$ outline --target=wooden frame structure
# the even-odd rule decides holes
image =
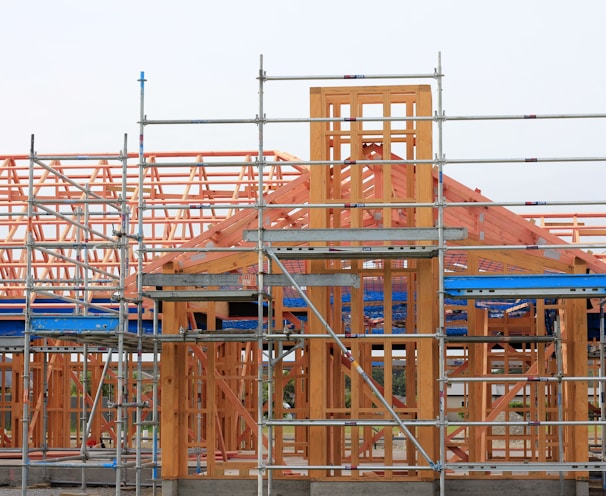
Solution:
[[[293,415],[308,421],[269,420],[273,460],[264,465],[277,477],[311,477],[316,480],[365,480],[378,477],[387,480],[431,480],[437,477],[433,460],[438,460],[442,449],[454,470],[450,477],[469,476],[468,467],[478,466],[471,474],[479,478],[489,464],[504,463],[505,470],[530,459],[538,465],[531,477],[558,477],[545,467],[574,459],[582,464],[589,458],[583,443],[569,441],[585,438],[587,415],[586,383],[587,359],[584,347],[579,345],[586,333],[586,308],[578,300],[512,304],[499,319],[489,314],[490,302],[480,311],[472,301],[462,308],[450,302],[443,311],[465,315],[466,335],[457,339],[434,333],[441,309],[435,304],[440,272],[436,259],[403,254],[397,259],[372,255],[373,244],[395,249],[393,241],[381,238],[386,228],[411,229],[435,226],[436,209],[418,206],[436,202],[435,192],[441,185],[446,200],[459,207],[443,211],[444,226],[466,228],[467,240],[448,242],[448,254],[443,260],[445,271],[456,273],[541,274],[603,273],[605,267],[598,258],[572,247],[562,247],[562,240],[473,191],[442,175],[431,164],[431,124],[413,118],[431,114],[430,89],[422,86],[363,87],[312,88],[311,109],[311,167],[300,179],[309,194],[287,203],[302,203],[301,209],[268,209],[264,214],[263,229],[284,231],[284,238],[275,235],[264,272],[286,269],[277,259],[307,259],[304,268],[288,268],[316,275],[354,273],[361,279],[360,290],[318,286],[307,288],[306,308],[285,306],[282,289],[275,289],[271,299],[272,325],[280,328],[284,322],[310,337],[290,365],[279,360],[268,369],[275,393],[273,417],[281,419],[285,380],[294,379],[297,395]],[[211,273],[228,269],[243,274],[260,272],[254,256],[210,254],[208,262],[193,261],[188,254],[167,255],[154,265],[177,262],[183,274]],[[461,427],[441,437],[432,420],[440,416],[440,360],[452,381],[467,384],[461,408],[446,407],[446,413],[459,413],[474,426]],[[383,306],[382,331],[373,336],[363,297],[371,284],[379,284]],[[392,413],[373,394],[378,390],[393,407],[399,419],[411,419],[411,429],[404,428],[405,447],[399,451],[394,444],[393,423],[381,424],[376,418],[390,419]],[[254,463],[207,460],[209,477],[251,474]],[[393,313],[395,288],[404,288],[405,298],[399,301],[408,307],[404,326],[419,336],[395,336],[396,319]],[[393,369],[399,358],[406,364],[406,401],[393,396]],[[376,229],[375,243],[365,243],[353,234],[345,241],[339,239],[337,230]],[[310,236],[308,243],[289,240],[291,230],[325,231],[324,241]],[[510,417],[521,413],[511,401],[520,395],[525,399],[521,409],[526,425],[514,432]],[[559,337],[536,316],[554,311],[562,330]],[[407,109],[398,113],[411,119],[400,129],[388,121],[398,103]],[[236,231],[255,229],[256,214],[243,212]],[[191,242],[190,246],[216,246],[217,237],[212,231]],[[283,352],[284,343],[272,344],[270,339],[267,349],[268,363]],[[559,370],[550,360],[563,341],[566,356]],[[266,204],[279,206],[287,190],[266,195]],[[543,377],[567,374],[574,380],[555,386]],[[371,113],[385,119],[379,126],[367,127],[363,119]],[[162,477],[187,478],[186,463]],[[378,362],[384,373],[382,381],[367,380]],[[299,453],[307,462],[288,466],[283,460]],[[241,344],[231,355],[230,363],[248,355]],[[558,258],[537,247],[538,242],[558,248]],[[343,293],[352,304],[349,319],[343,317]],[[209,407],[216,412],[225,410],[217,394]],[[234,247],[232,234],[218,226],[217,231]],[[494,250],[498,244],[527,249],[516,251]],[[287,426],[294,426],[294,443],[285,438]],[[563,412],[555,399],[562,394],[567,398]],[[256,440],[257,453],[269,442]],[[342,340],[326,335],[326,329],[332,329]],[[351,398],[345,398],[346,384],[351,384]],[[447,344],[441,352],[435,337]],[[381,455],[373,448],[382,441]],[[540,427],[542,417],[548,419],[546,427]],[[183,449],[181,443],[173,443],[174,450]],[[420,247],[421,238],[408,246]],[[294,317],[304,311],[303,321]],[[294,348],[300,341],[287,342]]]
[[[161,425],[162,480],[241,478],[307,479],[317,481],[441,481],[465,477],[484,478],[505,472],[510,477],[585,480],[589,469],[588,431],[589,393],[586,299],[557,298],[459,299],[444,293],[444,278],[453,275],[605,274],[603,258],[565,243],[559,236],[562,225],[536,225],[444,175],[434,156],[431,87],[427,85],[353,86],[311,88],[310,97],[310,159],[307,163],[285,153],[268,151],[122,154],[116,157],[86,156],[97,164],[82,166],[81,156],[1,157],[0,189],[3,193],[0,300],[6,340],[0,368],[3,385],[11,375],[11,398],[1,395],[2,447],[23,447],[23,438],[43,452],[87,442],[85,429],[72,426],[74,410],[59,408],[72,398],[91,409],[95,391],[105,387],[137,400],[131,404],[114,395],[119,418],[112,427],[113,404],[92,411],[92,439],[140,450],[142,424]],[[89,308],[114,309],[117,301],[126,306],[120,332],[88,332],[61,324],[33,335],[31,350],[19,343],[33,315]],[[102,347],[120,344],[118,360],[109,359]],[[460,405],[447,402],[456,385],[461,385]],[[33,360],[30,372],[22,357],[31,353]],[[574,227],[572,243],[586,233]],[[163,334],[148,332],[153,320]],[[107,274],[88,279],[81,273]],[[110,213],[110,201],[121,205]],[[154,357],[142,363],[142,352]]]

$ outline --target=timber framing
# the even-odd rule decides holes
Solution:
[[[604,464],[590,461],[590,415],[601,408],[587,393],[597,362],[588,357],[588,301],[604,297],[604,258],[574,244],[583,236],[603,234],[601,230],[582,229],[576,222],[525,219],[444,174],[435,155],[432,86],[416,84],[311,87],[310,92],[310,161],[277,151],[147,153],[98,157],[98,163],[83,169],[77,156],[2,156],[0,204],[8,213],[0,222],[5,241],[0,246],[0,325],[7,329],[0,364],[1,399],[0,447],[15,448],[73,448],[73,396],[88,415],[75,431],[76,446],[92,440],[139,450],[143,426],[160,433],[161,458],[149,463],[160,466],[162,480],[221,479],[302,479],[319,482],[350,481],[442,482],[447,479],[486,478],[506,472],[510,477],[585,480],[589,470],[604,470]],[[95,391],[111,391],[111,402],[95,410]],[[25,334],[27,347],[11,339]],[[79,205],[96,206],[84,215]],[[64,316],[76,307],[82,314]],[[23,357],[31,352],[31,368]]]

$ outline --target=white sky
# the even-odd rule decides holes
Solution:
[[[124,133],[129,133],[129,151],[137,151],[139,104],[139,72],[146,73],[146,113],[149,119],[254,117],[258,109],[257,77],[261,53],[267,75],[432,73],[441,51],[444,75],[444,108],[447,115],[606,113],[605,17],[606,3],[602,0],[575,1],[545,0],[476,1],[468,0],[349,0],[167,1],[147,0],[14,0],[1,6],[2,44],[0,51],[0,154],[28,153],[30,134],[35,133],[37,152],[118,152],[122,147]],[[448,158],[489,157],[606,157],[605,120],[446,123],[443,148]],[[496,200],[602,200],[603,164],[556,164],[494,165],[447,167],[446,173]],[[258,142],[255,126],[222,128],[147,127],[146,151],[183,150],[257,149]],[[267,116],[300,117],[308,114],[308,87],[338,82],[266,83],[265,108]],[[275,125],[266,128],[265,148],[283,150],[304,158],[309,157],[306,126],[285,128]]]

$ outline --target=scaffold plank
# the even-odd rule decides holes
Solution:
[[[119,334],[115,332],[95,331],[53,330],[55,331],[37,331],[34,338],[51,338],[74,343],[85,344],[89,347],[89,352],[93,353],[98,352],[106,352],[110,349],[118,350],[119,344]],[[155,339],[141,339],[135,334],[128,332],[122,334],[122,340],[124,349],[130,351],[140,350],[146,352],[154,352],[154,347]],[[72,353],[76,351],[67,347],[55,347],[57,353]],[[47,349],[32,346],[32,350],[50,353]],[[158,345],[160,349],[161,341]]]
[[[431,227],[421,227],[417,228],[323,228],[262,230],[262,237],[264,241],[275,242],[305,242],[350,241],[437,241],[439,237],[439,229]],[[443,228],[443,239],[447,241],[467,239],[467,228]],[[259,240],[259,230],[244,230],[244,240],[255,242]]]
[[[144,296],[151,299],[165,301],[226,301],[230,302],[245,301],[257,301],[258,297],[262,293],[258,291],[238,290],[210,291],[212,290],[171,290],[163,291],[160,290],[156,291],[150,291],[143,293]]]
[[[143,273],[143,286],[154,286],[158,287],[171,286],[177,287],[194,286],[257,286],[257,274],[169,274],[153,273],[149,274]],[[304,286],[334,286],[359,287],[359,276],[355,274],[344,274],[291,274],[297,284]],[[263,286],[291,286],[292,282],[283,274],[263,274]]]
[[[438,255],[438,248],[434,246],[410,245],[412,246],[373,246],[351,247],[328,246],[322,247],[271,247],[272,252],[281,259],[378,259],[401,258],[432,258]]]
[[[548,274],[530,275],[524,274],[522,275],[502,275],[488,276],[484,275],[472,276],[448,276],[444,278],[444,289],[446,294],[453,298],[582,298],[603,297],[606,293],[606,274],[596,274],[583,275],[575,274]]]
[[[47,331],[54,332],[60,332],[80,333],[95,332],[114,333],[119,330],[119,320],[118,316],[87,315],[63,315],[61,316],[45,315],[43,316],[32,316],[30,320],[31,331],[34,333]]]

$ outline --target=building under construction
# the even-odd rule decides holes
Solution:
[[[260,64],[258,115],[239,119],[150,119],[145,112],[145,77],[141,74],[140,136],[136,153],[128,153],[127,137],[116,154],[38,154],[33,136],[29,155],[0,157],[0,275],[0,476],[3,483],[21,485],[24,495],[32,483],[115,484],[118,495],[124,486],[161,488],[165,495],[210,494],[307,495],[360,493],[441,495],[503,493],[585,495],[593,478],[601,485],[605,469],[604,346],[603,304],[606,293],[606,214],[593,212],[580,191],[577,202],[495,202],[448,176],[450,163],[570,162],[582,168],[584,158],[445,159],[441,136],[448,121],[567,118],[562,115],[446,116],[442,108],[442,69],[414,75],[269,76]],[[148,126],[255,126],[260,139],[249,150],[158,152],[144,138]],[[264,94],[272,84],[292,81],[309,80],[309,115],[275,119],[264,113]],[[268,125],[308,125],[309,158],[264,149],[264,131]],[[521,207],[537,209],[527,214],[513,213]],[[606,115],[576,116],[599,119]]]

